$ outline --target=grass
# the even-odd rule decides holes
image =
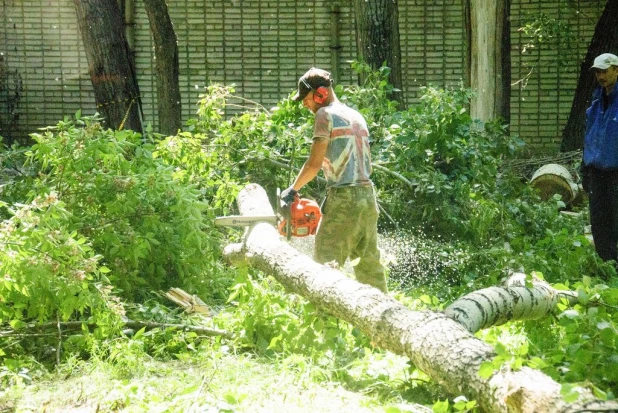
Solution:
[[[237,354],[226,353],[227,347],[216,349],[201,348],[195,353],[180,360],[160,361],[139,353],[127,364],[127,359],[122,363],[98,360],[65,362],[55,372],[29,385],[17,384],[0,391],[0,412],[210,412],[214,413],[235,412],[301,413],[306,412],[357,412],[362,413],[391,411],[408,412],[428,411],[419,406],[406,402],[401,395],[402,386],[408,386],[402,375],[405,368],[405,360],[388,352],[368,353],[365,358],[342,369],[346,374],[313,364],[310,360],[298,355],[277,359],[269,359],[247,353]]]

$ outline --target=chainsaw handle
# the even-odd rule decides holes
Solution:
[[[277,196],[279,203],[279,213],[283,216],[285,224],[284,226],[284,230],[287,241],[291,240],[292,233],[291,216],[291,211],[293,203],[299,200],[299,196],[297,191],[294,191],[294,200],[291,202],[287,202],[281,198],[281,190],[277,187]]]

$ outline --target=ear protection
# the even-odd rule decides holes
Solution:
[[[314,92],[313,99],[315,103],[320,104],[322,104],[326,102],[328,98],[328,88],[324,87],[325,86],[321,86],[314,90]]]
[[[316,89],[314,89],[304,78],[300,78],[301,81],[306,87],[314,92],[313,97],[313,101],[318,104],[322,104],[326,102],[328,99],[329,91],[328,93],[328,88],[324,86],[321,86]]]

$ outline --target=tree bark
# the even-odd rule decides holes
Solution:
[[[472,30],[471,13],[470,6],[471,8],[470,0],[463,0],[462,9],[464,20],[464,44],[462,45],[464,50],[463,57],[463,79],[464,87],[469,88],[471,87],[472,50]]]
[[[464,11],[470,14],[469,19],[466,15],[466,30],[470,31],[465,35],[471,42],[469,59],[470,87],[476,91],[476,96],[472,99],[470,112],[472,117],[485,121],[489,121],[499,117],[506,122],[510,122],[510,83],[511,79],[510,60],[510,25],[509,21],[510,9],[510,0],[500,0],[489,2],[482,0],[465,0],[470,2],[464,6]],[[463,72],[468,73],[467,69]]]
[[[590,104],[592,93],[597,85],[594,77],[590,70],[595,57],[606,52],[618,54],[618,30],[615,29],[618,25],[618,1],[612,0],[608,0],[604,10],[597,24],[590,44],[586,55],[581,65],[579,77],[572,104],[571,110],[565,127],[562,134],[561,151],[565,152],[578,150],[582,148],[585,132],[585,113]]]
[[[298,294],[333,315],[351,323],[367,334],[375,345],[410,358],[413,363],[453,395],[463,394],[479,403],[484,412],[569,412],[581,410],[585,405],[618,408],[617,403],[598,401],[588,390],[583,390],[578,402],[570,405],[563,401],[560,392],[561,386],[543,373],[525,366],[516,372],[505,368],[495,372],[488,380],[478,374],[482,362],[493,360],[495,353],[492,347],[476,338],[460,324],[442,313],[409,310],[394,299],[374,288],[346,277],[342,272],[324,265],[318,264],[283,241],[274,227],[265,223],[260,223],[249,229],[242,244],[229,244],[224,251],[230,261],[238,263],[244,261],[276,278],[289,291]],[[264,189],[255,184],[250,184],[240,192],[237,201],[241,214],[246,216],[269,215],[274,213]]]
[[[577,298],[576,293],[556,290],[548,284],[539,280],[534,280],[530,286],[526,286],[525,279],[525,274],[518,273],[509,279],[506,286],[502,287],[495,286],[473,292],[455,301],[445,309],[444,313],[465,327],[469,332],[474,333],[480,330],[491,326],[504,324],[509,321],[538,319],[548,315],[552,312],[560,298],[564,298],[571,302]]]
[[[403,91],[401,67],[401,55],[398,14],[398,0],[376,0],[372,1],[360,0],[355,0],[357,51],[359,55],[359,60],[369,64],[372,69],[377,70],[384,64],[391,69],[389,80],[396,90],[393,93],[393,99],[403,105]]]
[[[74,0],[77,15],[77,19],[83,41],[98,112],[102,114],[108,127],[114,129],[129,129],[143,133],[140,94],[124,30],[122,14],[116,0]]]
[[[181,99],[179,85],[179,60],[176,34],[168,10],[166,0],[144,0],[144,5],[149,19],[151,32],[155,46],[155,65],[157,84],[157,102],[159,125],[159,130],[163,135],[175,135],[181,127]]]

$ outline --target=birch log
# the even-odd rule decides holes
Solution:
[[[597,400],[589,391],[582,389],[580,399],[572,404],[565,403],[560,394],[561,386],[542,372],[526,367],[514,372],[505,367],[488,378],[481,378],[478,373],[481,363],[492,360],[495,355],[493,348],[475,337],[464,327],[443,313],[410,310],[391,297],[370,286],[359,283],[337,270],[317,263],[283,241],[273,226],[266,223],[259,223],[248,231],[242,244],[229,244],[224,251],[230,261],[238,263],[242,261],[273,276],[289,291],[298,294],[329,313],[354,325],[368,335],[376,346],[410,358],[412,362],[453,395],[463,394],[477,402],[484,412],[572,412],[599,409],[606,411],[618,408],[618,403]],[[240,193],[236,202],[242,215],[268,215],[274,213],[265,192],[259,185],[249,184]]]
[[[494,286],[473,292],[457,300],[445,309],[444,313],[465,327],[469,332],[474,333],[482,329],[495,325],[500,325],[509,321],[537,319],[546,316],[552,312],[560,298],[564,298],[571,302],[577,297],[573,292],[556,290],[547,283],[537,279],[533,281],[527,286],[525,280],[525,274],[517,273],[508,279],[504,287]]]

